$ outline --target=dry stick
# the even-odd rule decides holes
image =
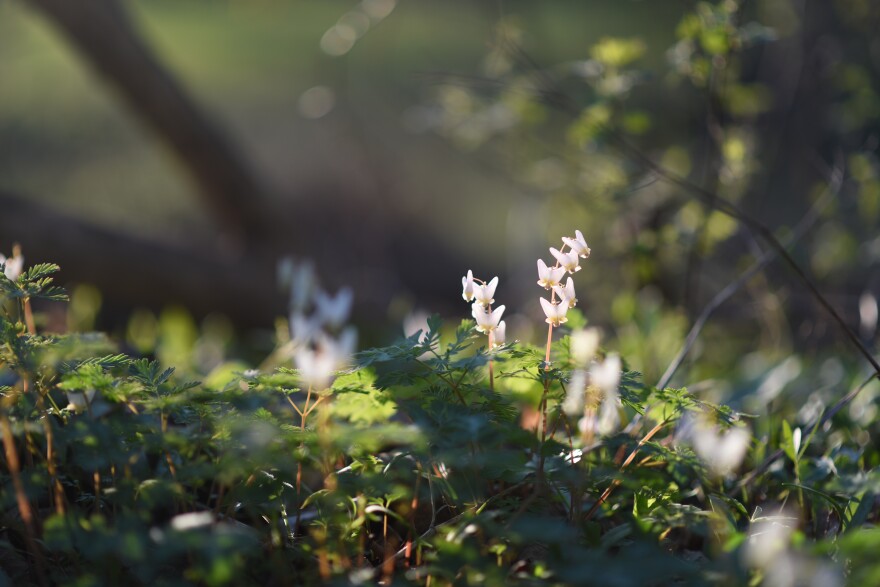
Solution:
[[[645,444],[669,422],[672,420],[668,418],[655,425],[639,442],[620,467],[620,471],[623,471],[634,459],[643,445]],[[603,493],[597,501],[585,515],[584,521],[589,521],[611,494],[615,488],[619,486],[621,482],[619,479],[615,479],[612,483]]]
[[[12,478],[18,509],[24,523],[25,541],[35,560],[38,580],[41,585],[47,585],[42,554],[37,545],[36,541],[35,518],[25,492],[20,473],[21,469],[17,451],[11,429],[10,422],[4,412],[0,416],[0,427],[2,427],[2,437],[8,469]]]

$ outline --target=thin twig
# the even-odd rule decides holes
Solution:
[[[634,459],[643,445],[650,441],[665,425],[671,421],[671,418],[667,418],[654,426],[639,442],[620,467],[620,471],[623,471]],[[612,483],[603,493],[600,497],[587,513],[584,518],[584,522],[590,520],[615,489],[622,483],[619,479],[615,479]]]
[[[736,279],[716,294],[713,298],[704,308],[689,332],[683,346],[657,384],[658,390],[666,387],[693,346],[706,323],[713,313],[756,274],[779,256],[778,251],[771,249],[764,253],[745,271]],[[825,194],[814,204],[797,225],[792,235],[785,243],[785,247],[791,247],[803,237],[818,219],[828,203],[838,195],[843,181],[843,170],[837,169],[832,173],[831,182]]]

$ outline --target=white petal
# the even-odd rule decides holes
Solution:
[[[602,363],[594,365],[591,369],[591,382],[600,389],[607,395],[612,394],[616,394],[620,382],[621,372],[621,364],[620,357],[615,354],[609,354]]]
[[[546,317],[551,319],[555,317],[556,313],[556,309],[554,305],[544,298],[540,298],[541,305]]]
[[[503,345],[506,340],[506,324],[504,320],[501,320],[498,324],[495,330],[494,339],[495,345]]]
[[[600,337],[598,329],[594,328],[582,329],[572,333],[570,340],[570,353],[574,362],[578,365],[584,365],[593,358],[599,345]]]
[[[583,413],[584,409],[584,396],[586,385],[586,373],[582,370],[575,370],[572,375],[566,390],[566,397],[562,406],[564,412],[571,416],[577,415]]]

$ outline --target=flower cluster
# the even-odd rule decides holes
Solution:
[[[576,238],[562,237],[563,245],[561,249],[552,248],[548,249],[557,261],[556,266],[550,267],[541,259],[537,260],[538,274],[538,285],[551,291],[551,299],[539,298],[546,317],[546,321],[551,327],[557,327],[566,322],[568,310],[576,305],[577,301],[573,282],[570,276],[562,286],[562,279],[566,273],[573,274],[580,270],[580,258],[588,258],[591,252],[580,230],[576,230]]]
[[[574,367],[562,407],[564,412],[571,416],[581,416],[579,427],[584,436],[591,436],[597,432],[602,435],[608,435],[616,431],[620,423],[619,409],[620,405],[618,389],[622,371],[620,356],[611,353],[601,361],[594,360],[600,341],[599,331],[593,327],[572,332],[570,339],[570,354]]]
[[[488,335],[490,348],[504,343],[506,338],[506,324],[501,318],[505,309],[504,305],[499,306],[493,310],[494,296],[499,280],[497,276],[487,282],[473,276],[473,272],[468,270],[467,275],[462,278],[462,296],[465,301],[472,302],[472,315],[476,322],[476,330]]]
[[[24,258],[18,245],[13,247],[13,256],[8,258],[1,254],[0,255],[0,265],[4,265],[4,273],[7,278],[14,281],[21,275],[24,267]]]
[[[353,293],[350,288],[341,288],[334,297],[320,288],[312,265],[308,262],[296,263],[286,258],[278,268],[282,284],[290,287],[290,322],[293,361],[303,383],[314,390],[324,390],[331,384],[334,374],[349,362],[356,347],[357,333],[353,326],[344,327],[351,311]]]

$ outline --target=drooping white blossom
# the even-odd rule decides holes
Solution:
[[[506,322],[503,320],[501,320],[495,330],[494,335],[494,342],[496,346],[503,345],[506,341]]]
[[[14,254],[12,257],[8,258],[1,254],[0,255],[0,263],[5,265],[4,273],[7,278],[14,281],[21,275],[24,267],[24,257],[20,254]]]
[[[565,244],[573,251],[582,258],[588,258],[591,252],[591,251],[584,238],[580,230],[575,230],[576,238],[564,237],[562,239],[563,243]]]
[[[462,290],[463,288],[462,296],[465,301],[470,302],[474,299],[475,293],[475,285],[472,270],[468,270],[467,275],[462,278]]]
[[[488,283],[477,285],[475,289],[474,296],[476,302],[485,307],[490,306],[495,301],[493,297],[499,281],[497,276],[488,282]]]
[[[591,384],[600,390],[603,395],[598,417],[597,428],[600,435],[607,436],[613,433],[618,429],[620,422],[619,408],[620,404],[618,389],[621,377],[621,360],[617,354],[609,354],[602,362],[593,364],[590,370],[590,376]]]
[[[328,387],[336,371],[336,364],[335,357],[330,353],[318,349],[304,348],[299,348],[294,355],[294,364],[303,383],[309,387],[316,390],[322,390]]]
[[[569,308],[567,301],[563,299],[558,303],[554,304],[543,298],[539,298],[546,317],[546,322],[552,326],[557,327],[561,324],[567,322],[567,318],[566,315]]]
[[[77,412],[81,412],[87,410],[94,398],[96,393],[96,389],[89,389],[84,392],[80,391],[67,391],[66,394],[68,400],[68,404],[67,408]]]
[[[315,317],[307,316],[298,311],[292,311],[289,317],[289,322],[291,333],[291,339],[296,343],[301,345],[308,344],[321,329],[321,322]]]
[[[564,252],[552,247],[550,247],[549,251],[556,259],[561,267],[572,274],[580,270],[581,268],[579,264],[579,258],[577,253],[573,251],[569,252]]]
[[[537,262],[539,278],[537,284],[546,289],[550,289],[555,286],[559,285],[561,280],[565,273],[565,269],[562,267],[548,267],[542,259],[538,259]]]
[[[716,476],[725,476],[740,466],[745,456],[751,439],[750,433],[745,428],[733,427],[722,433],[716,426],[700,421],[694,423],[689,435],[694,450]]]
[[[474,302],[472,309],[472,314],[477,323],[476,328],[477,331],[487,334],[496,330],[500,323],[502,315],[505,309],[504,304],[490,312],[478,302]]]
[[[595,364],[591,367],[590,372],[591,383],[603,392],[607,396],[613,394],[616,396],[621,377],[621,362],[620,357],[616,354],[609,354],[604,361]]]
[[[566,282],[565,286],[558,285],[553,287],[553,290],[560,299],[565,299],[568,303],[570,309],[576,306],[578,300],[577,300],[573,281],[571,277],[569,277]]]
[[[566,396],[561,407],[567,415],[575,416],[583,413],[585,406],[585,395],[587,379],[587,373],[582,369],[577,369],[572,374],[566,390]]]
[[[570,340],[570,355],[575,364],[581,366],[585,366],[594,356],[599,347],[600,335],[598,328],[588,328],[574,331],[571,335]]]
[[[300,379],[307,385],[316,390],[326,389],[330,384],[336,372],[347,364],[356,347],[357,334],[354,328],[348,327],[337,338],[333,338],[322,332],[317,336],[317,343],[313,348],[305,347],[298,349],[294,355],[294,363],[299,372]]]
[[[290,311],[301,312],[305,310],[311,299],[317,283],[317,280],[312,263],[308,261],[296,262],[290,259],[279,267],[279,277],[282,281],[282,285],[289,285],[290,289]]]
[[[353,291],[349,287],[344,287],[338,291],[335,297],[332,296],[320,290],[315,291],[314,300],[318,317],[325,324],[335,327],[339,327],[345,323],[349,316],[351,310],[353,299]]]

